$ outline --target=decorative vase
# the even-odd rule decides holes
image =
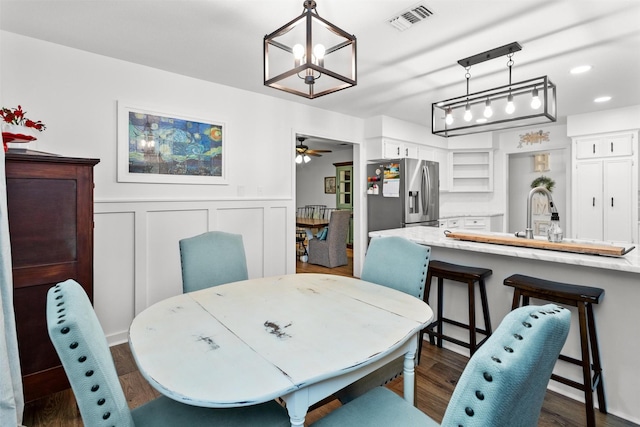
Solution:
[[[38,140],[36,136],[39,132],[37,129],[29,127],[7,123],[2,123],[2,136],[4,151],[7,152],[8,148],[7,143],[27,143]]]

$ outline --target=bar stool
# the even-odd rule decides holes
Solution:
[[[429,266],[426,281],[424,300],[428,304],[432,278],[437,276],[438,284],[437,317],[435,321],[422,330],[420,344],[418,351],[418,362],[420,358],[422,342],[425,332],[429,335],[431,344],[435,344],[437,339],[437,346],[442,349],[442,341],[446,340],[469,349],[471,356],[481,346],[492,333],[485,283],[484,279],[492,274],[491,269],[458,265],[441,261],[431,260]],[[464,283],[468,285],[468,311],[469,325],[445,317],[443,313],[443,285],[444,279]],[[443,323],[448,323],[469,330],[469,343],[443,334]],[[479,288],[484,321],[484,330],[476,327],[475,298],[475,286],[477,282]],[[476,333],[484,334],[485,338],[477,342]]]
[[[593,396],[593,391],[597,389],[597,394],[600,412],[607,413],[600,357],[593,308],[592,304],[599,304],[605,294],[603,289],[557,282],[516,274],[504,279],[504,285],[514,287],[512,309],[518,308],[522,296],[522,305],[529,305],[529,297],[578,307],[581,346],[581,360],[560,354],[559,359],[582,367],[583,375],[583,384],[553,373],[551,379],[580,390],[584,391],[587,422],[588,427],[595,427],[595,418]]]

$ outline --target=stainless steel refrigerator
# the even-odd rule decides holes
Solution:
[[[384,160],[371,163],[367,166],[367,207],[368,231],[373,231],[413,226],[438,226],[439,212],[439,164],[435,162],[413,159],[398,159],[396,160]]]

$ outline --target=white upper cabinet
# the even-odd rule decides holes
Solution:
[[[419,146],[416,144],[406,142],[402,142],[386,139],[382,139],[382,145],[383,158],[391,159],[396,158],[406,158],[419,159]]]
[[[575,139],[576,159],[586,159],[610,157],[623,156],[628,156],[632,154],[632,134],[627,133],[625,134],[614,134],[595,137],[579,138]]]

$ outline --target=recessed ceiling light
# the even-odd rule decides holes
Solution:
[[[599,103],[606,102],[611,100],[611,97],[609,96],[603,96],[594,99],[594,102]]]
[[[582,65],[572,68],[570,71],[571,74],[579,74],[584,73],[590,70],[591,70],[592,66],[588,65]]]
[[[476,123],[486,123],[488,120],[485,118],[478,118],[476,121]]]

